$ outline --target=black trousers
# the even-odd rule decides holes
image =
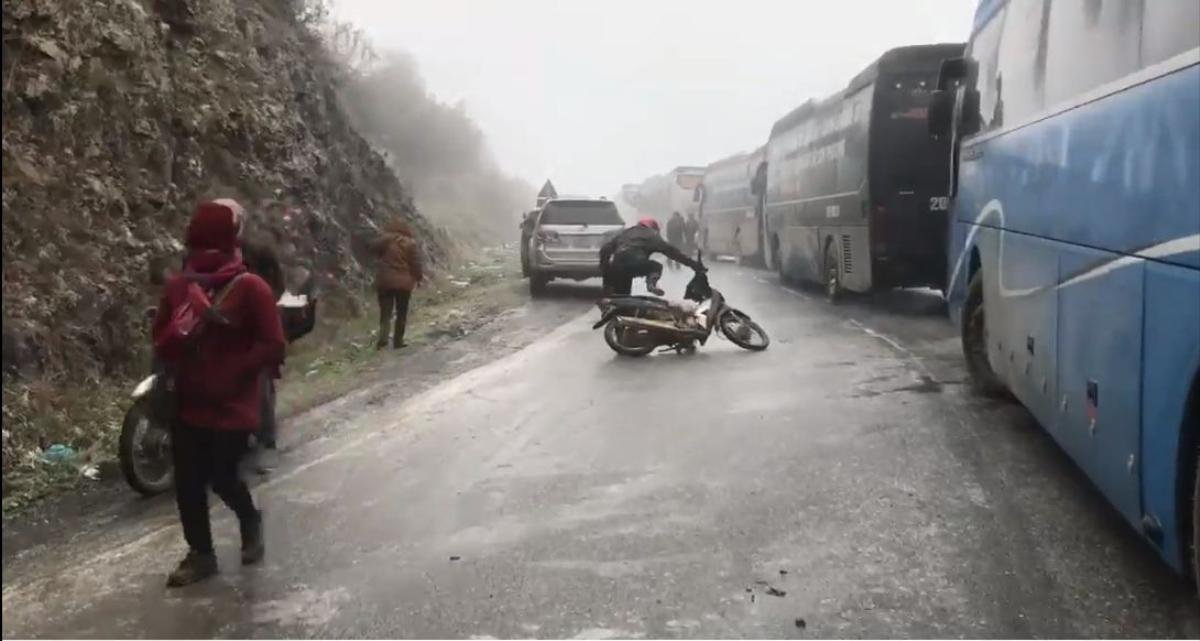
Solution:
[[[394,334],[392,338],[393,346],[398,347],[403,343],[411,292],[400,290],[380,290],[377,292],[380,312],[379,338],[378,343],[381,347],[387,344],[390,326],[393,321],[394,312]]]
[[[256,437],[259,445],[268,449],[274,449],[277,445],[276,439],[277,429],[275,410],[275,387],[273,378],[269,372],[264,371],[260,377],[260,427]]]
[[[607,296],[627,296],[631,294],[633,278],[646,277],[648,286],[653,286],[661,276],[663,269],[662,264],[648,258],[629,257],[618,254],[611,261],[604,275],[604,288]]]
[[[192,550],[202,554],[213,554],[213,548],[207,492],[209,486],[237,516],[243,528],[249,523],[261,518],[255,507],[247,486],[240,476],[239,463],[247,450],[250,432],[206,429],[176,423],[172,433],[172,444],[177,504],[185,539]]]

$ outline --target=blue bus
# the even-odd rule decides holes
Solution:
[[[973,385],[981,391],[1017,397],[1114,506],[1177,572],[1200,574],[1200,478],[1196,475],[1200,436],[1200,3],[1190,0],[982,0],[964,57],[944,61],[929,114],[930,133],[952,141],[949,169],[952,201],[947,293],[951,317],[960,328],[963,351]]]

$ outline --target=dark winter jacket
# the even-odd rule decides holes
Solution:
[[[648,260],[652,254],[661,253],[696,270],[700,264],[673,245],[665,241],[657,230],[641,225],[637,225],[626,229],[603,245],[600,250],[600,261],[602,268],[606,268],[611,258],[621,254],[623,260],[640,261]]]
[[[423,278],[423,266],[419,246],[415,240],[410,226],[401,219],[395,219],[388,224],[381,235],[371,245],[371,249],[375,252],[379,259],[375,283],[376,289],[380,291],[412,291]]]

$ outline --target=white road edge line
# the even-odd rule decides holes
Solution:
[[[918,355],[895,339],[887,335],[877,331],[869,327],[855,319],[849,317],[848,322],[855,327],[867,335],[885,343],[901,354],[908,360],[925,376],[932,380],[937,380],[926,367],[921,359]]]

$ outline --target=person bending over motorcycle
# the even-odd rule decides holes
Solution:
[[[605,295],[630,296],[633,278],[645,277],[648,291],[661,297],[664,293],[657,285],[663,269],[662,264],[650,258],[652,254],[660,253],[697,271],[705,271],[704,266],[661,237],[657,220],[653,218],[642,218],[637,225],[627,228],[600,248],[600,262],[604,279]]]

